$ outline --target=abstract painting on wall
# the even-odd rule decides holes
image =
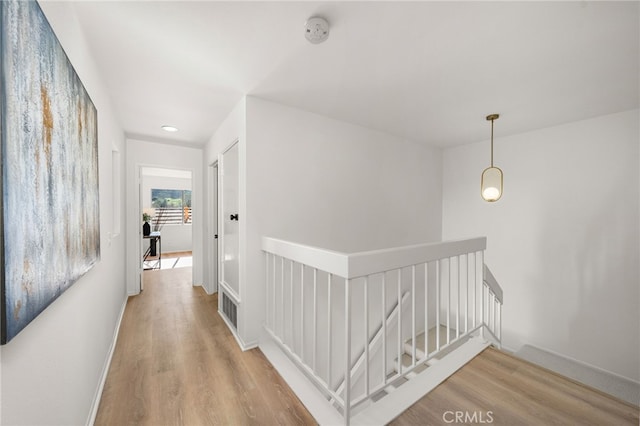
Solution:
[[[98,168],[97,111],[42,11],[35,1],[0,1],[0,109],[2,213],[0,224],[1,299],[2,315],[1,343],[6,344],[67,289],[100,260],[100,240]]]

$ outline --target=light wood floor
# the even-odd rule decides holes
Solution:
[[[163,252],[162,254],[162,258],[176,258],[183,257],[192,256],[192,251],[178,251],[174,252]],[[155,256],[149,256],[148,255],[147,260],[151,261],[152,260],[157,260],[159,256],[157,255]]]
[[[191,287],[191,267],[158,271],[145,271],[145,292],[128,300],[117,343],[100,404],[95,424],[112,426],[131,425],[289,425],[314,424],[314,420],[283,380],[258,349],[242,352],[230,332],[217,313],[217,295],[209,296],[200,288]]]
[[[397,426],[412,425],[488,424],[497,425],[589,425],[606,426],[639,425],[639,408],[616,399],[537,366],[492,348],[488,348],[395,420],[392,424]],[[467,414],[466,421],[455,422],[456,416],[464,421]]]
[[[145,271],[145,292],[129,299],[95,424],[112,426],[131,425],[314,425],[314,420],[283,380],[258,349],[242,353],[235,340],[217,313],[217,296],[209,296],[200,288],[191,287],[191,267],[158,271]],[[476,417],[465,424],[524,425],[638,425],[638,409],[543,369],[494,349],[488,349],[473,360],[394,421],[393,425],[439,425],[462,424],[454,421],[457,411]]]

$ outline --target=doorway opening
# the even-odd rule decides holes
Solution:
[[[160,273],[169,269],[186,268],[190,270],[181,272],[191,275],[193,238],[192,223],[192,206],[191,202],[193,186],[191,170],[142,166],[140,170],[140,211],[144,221],[140,251],[142,255],[140,261],[140,291],[144,290],[145,277],[150,273]]]

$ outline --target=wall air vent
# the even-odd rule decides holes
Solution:
[[[226,293],[227,292],[222,292],[222,311],[225,316],[236,331],[237,329],[237,306],[234,302]]]

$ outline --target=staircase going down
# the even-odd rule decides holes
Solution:
[[[389,394],[408,381],[418,376],[418,374],[424,371],[429,367],[434,365],[443,357],[452,351],[456,347],[448,347],[439,354],[425,362],[417,365],[412,371],[405,376],[399,377],[396,381],[392,381],[383,391],[385,395]],[[409,339],[404,345],[404,352],[402,355],[402,370],[407,370],[413,366],[413,359],[412,355],[413,347],[413,340]],[[423,332],[416,337],[416,360],[424,359],[426,357],[423,349],[425,346],[425,333]],[[432,348],[436,347],[437,332],[435,326],[428,331],[428,347]],[[447,342],[447,330],[446,326],[440,326],[439,340],[440,346],[445,346]],[[388,374],[387,378],[391,379],[399,375],[397,357],[394,363],[395,367],[392,373]],[[455,330],[451,329],[449,335],[451,341],[455,338]],[[379,397],[372,399],[381,399]]]
[[[396,368],[388,375],[389,382],[387,386],[381,391],[371,397],[369,404],[365,404],[355,411],[351,424],[358,425],[387,424],[448,378],[491,344],[480,337],[463,338],[446,347],[435,356],[422,363],[416,362],[415,368],[405,375],[399,374],[397,358],[394,363]],[[447,342],[447,330],[446,326],[440,326],[439,334],[434,326],[428,333],[428,348],[435,348],[437,335],[439,335],[440,346],[445,346]],[[413,342],[411,338],[405,343],[402,357],[402,371],[414,367]],[[416,338],[416,351],[415,360],[425,359],[425,352],[420,349],[425,347],[425,336],[422,332]],[[449,329],[449,341],[454,340],[456,333],[455,329]]]
[[[266,308],[264,329],[266,337],[260,346],[270,353],[272,343],[298,371],[300,393],[296,392],[320,423],[333,424],[386,424],[459,369],[490,345],[501,346],[503,291],[484,262],[485,238],[421,244],[355,253],[343,253],[287,241],[263,237]],[[277,370],[287,373],[284,364]]]

